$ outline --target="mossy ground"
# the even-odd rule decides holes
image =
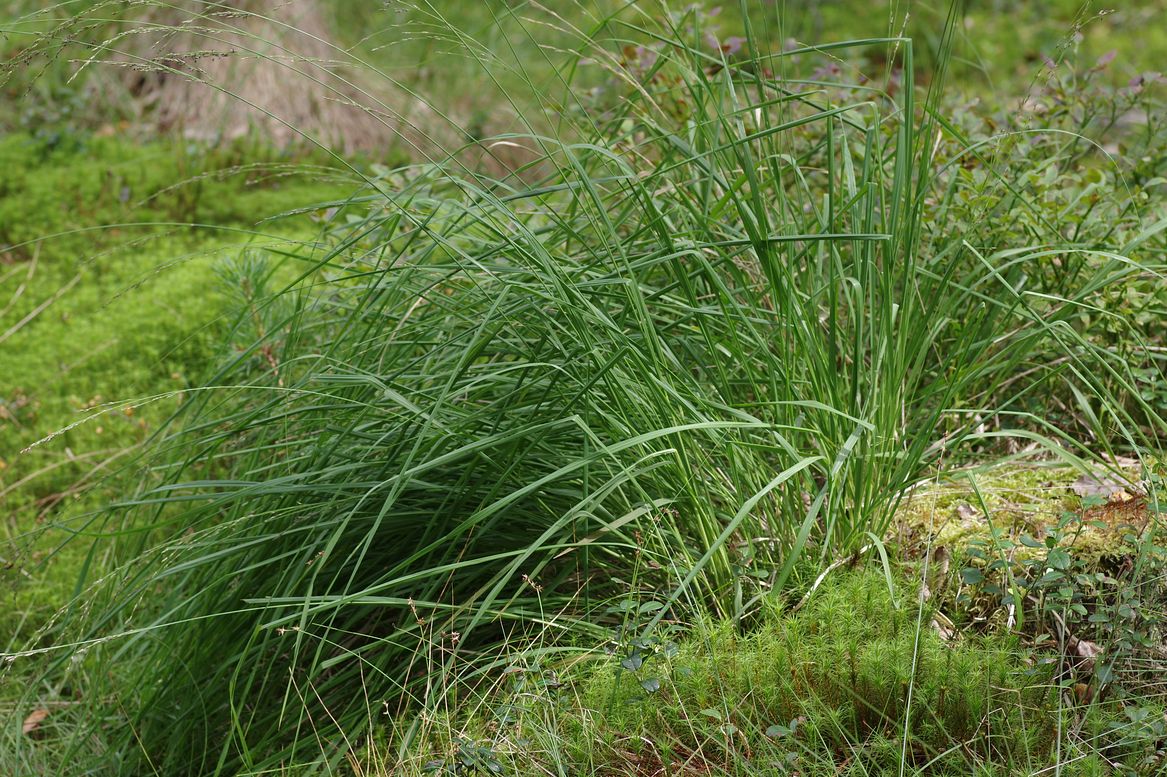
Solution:
[[[881,570],[874,568],[837,572],[799,612],[767,611],[757,628],[742,633],[729,623],[698,626],[676,645],[659,639],[632,662],[627,647],[595,654],[558,674],[544,661],[517,659],[490,693],[461,697],[458,714],[426,718],[421,728],[430,744],[425,760],[396,765],[385,773],[466,773],[625,775],[899,775],[1000,775],[1036,772],[1060,758],[1073,775],[1143,773],[1159,742],[1154,732],[1135,734],[1122,703],[1074,707],[1055,680],[1052,665],[1012,636],[993,635],[946,641],[930,624],[932,604],[918,605],[919,586],[906,578],[895,578],[892,589]],[[1159,707],[1139,715],[1163,715]]]
[[[305,214],[269,222],[264,219],[346,195],[353,188],[315,168],[313,174],[289,174],[288,159],[244,147],[215,149],[169,142],[136,145],[109,137],[75,136],[63,144],[18,134],[0,138],[0,352],[4,355],[0,381],[0,576],[3,585],[0,624],[3,645],[17,644],[70,595],[90,543],[61,544],[76,528],[67,520],[109,500],[127,452],[147,439],[182,401],[182,391],[230,351],[224,336],[237,304],[215,267],[245,250],[294,249],[298,238],[314,238],[318,229]],[[27,446],[80,420],[106,403],[161,395],[160,399],[102,414],[28,451]]]
[[[1057,525],[1068,512],[1079,517],[1073,541],[1074,557],[1092,563],[1131,552],[1131,530],[1140,535],[1155,525],[1155,516],[1136,485],[1141,475],[1130,463],[1112,474],[1100,471],[1089,473],[1068,466],[1008,463],[991,468],[949,473],[940,481],[913,490],[902,502],[895,518],[891,537],[906,546],[944,547],[959,552],[972,542],[989,540],[994,535],[1016,538],[1024,533],[1035,538]],[[1128,488],[1111,495],[1083,495],[1074,489],[1086,478],[1118,485],[1128,479]]]
[[[1025,628],[1005,628],[1003,616],[970,626],[989,596],[960,584],[969,549],[994,538],[1047,537],[1073,514],[1076,533],[1061,537],[1079,574],[1131,563],[1137,537],[1158,525],[1136,485],[1140,474],[1131,464],[1122,470],[1130,490],[1108,498],[1081,494],[1083,477],[1116,482],[1123,476],[1099,471],[1089,475],[1069,466],[1015,462],[957,474],[914,491],[901,505],[891,534],[892,578],[875,558],[833,571],[795,612],[790,601],[773,600],[752,627],[712,622],[693,625],[682,636],[622,637],[570,664],[549,662],[537,649],[512,656],[509,667],[489,690],[463,691],[447,713],[421,717],[418,728],[429,747],[410,761],[391,765],[374,757],[362,767],[368,773],[656,775],[1002,775],[1043,773],[1057,763],[1066,775],[1146,775],[1163,773],[1167,726],[1163,697],[1147,667],[1158,663],[1131,655],[1114,665],[1120,678],[1106,694],[1084,698],[1079,694],[1092,680],[1081,664],[1068,669],[1059,647],[1033,618]],[[956,563],[924,566],[944,546]],[[1114,645],[1116,627],[1091,617]],[[927,576],[931,589],[922,602],[920,581]],[[968,627],[948,630],[949,614]],[[1018,558],[1038,551],[1017,543]],[[635,614],[625,633],[638,633]]]

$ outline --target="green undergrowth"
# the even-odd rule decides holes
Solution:
[[[82,568],[85,550],[77,543],[53,557],[70,532],[57,524],[60,517],[88,511],[108,501],[117,488],[107,477],[181,405],[187,389],[235,349],[229,337],[241,300],[233,267],[242,252],[279,256],[318,231],[305,214],[267,222],[265,218],[347,195],[346,186],[324,168],[249,147],[215,149],[167,142],[138,145],[107,137],[77,136],[65,143],[19,134],[0,138],[0,342],[4,365],[0,375],[0,578],[3,582],[0,627],[7,639],[18,639],[64,602]],[[52,440],[26,451],[27,446],[61,430]]]
[[[693,755],[706,773],[776,771],[805,756],[809,772],[1041,767],[1076,747],[1057,712],[1066,695],[1049,664],[1029,659],[1057,606],[1105,616],[1100,603],[1063,593],[1045,567],[1066,577],[1064,530],[1029,537],[1046,555],[993,556],[949,568],[1008,618],[1007,627],[945,637],[942,608],[963,604],[946,582],[920,611],[914,587],[893,574],[853,577],[837,565],[880,548],[902,496],[940,467],[1009,454],[1024,444],[1074,460],[1156,451],[1167,423],[1161,382],[1164,234],[1159,133],[1101,127],[1056,83],[1040,89],[1055,110],[1028,109],[1005,125],[948,101],[942,89],[959,18],[950,16],[938,51],[895,34],[791,51],[761,31],[723,46],[716,14],[690,6],[655,14],[640,6],[567,35],[574,48],[557,88],[537,103],[563,125],[551,136],[533,108],[525,131],[496,141],[533,150],[533,164],[501,178],[463,167],[456,149],[442,162],[380,173],[375,192],[341,211],[303,252],[303,284],[283,287],[276,254],[237,256],[230,273],[235,325],[173,419],[132,460],[142,476],[91,523],[61,523],[114,538],[126,564],[97,576],[46,631],[8,656],[11,677],[36,677],[14,709],[54,708],[31,738],[13,714],[0,730],[2,765],[20,771],[222,774],[335,771],[369,739],[444,714],[450,685],[491,673],[493,656],[573,654],[619,623],[609,655],[571,689],[577,707],[551,708],[540,748],[558,772],[645,773]],[[439,752],[438,769],[492,772],[494,722]],[[830,65],[885,52],[902,67],[902,77],[875,83]],[[467,48],[488,76],[512,64],[533,92],[541,88],[518,51],[507,65]],[[837,573],[794,615],[765,610],[814,590],[824,570]],[[670,625],[708,620],[749,628],[701,627],[682,640]],[[174,204],[180,214],[217,206],[226,195]],[[1104,632],[1131,643],[1156,632],[1123,626]],[[936,62],[924,90],[913,81],[923,61]],[[1109,94],[1120,111],[1148,95]],[[416,731],[398,744],[406,761],[416,754]],[[539,673],[549,695],[563,684]]]
[[[1167,32],[1150,22],[1165,13],[1162,0],[1125,4],[1106,4],[1076,0],[1053,0],[1038,5],[1008,0],[994,3],[960,3],[952,69],[955,87],[980,93],[989,101],[1006,95],[1015,100],[1022,97],[1042,71],[1045,62],[1076,56],[1090,62],[1116,50],[1119,64],[1111,75],[1115,83],[1124,83],[1146,71],[1161,70],[1148,49],[1167,41]],[[798,0],[781,4],[789,33],[799,38],[819,39],[826,33],[841,37],[856,37],[872,29],[872,7],[857,0],[826,2],[819,0]],[[952,4],[945,2],[917,2],[909,8],[901,4],[881,4],[888,30],[911,36],[926,44],[930,55],[939,43],[938,31],[943,28],[945,15]]]
[[[1046,751],[1053,735],[1048,726],[1052,699],[1046,673],[1026,670],[1020,653],[1006,641],[994,640],[948,647],[932,632],[916,628],[930,620],[931,612],[918,612],[910,589],[901,588],[893,598],[881,573],[840,577],[840,583],[820,592],[800,614],[769,619],[763,628],[742,639],[726,628],[682,649],[663,673],[660,701],[649,700],[631,672],[618,672],[591,685],[584,703],[608,710],[610,731],[626,738],[624,744],[608,738],[609,758],[617,757],[638,735],[663,743],[675,742],[675,753],[701,752],[704,761],[729,764],[734,753],[756,751],[752,760],[759,766],[782,759],[791,739],[883,769],[899,766],[901,732],[906,714],[911,762],[944,765],[946,751],[955,743],[963,743],[951,764],[964,768],[969,754],[988,760],[1021,759],[1029,753]],[[763,737],[772,725],[775,748]],[[590,741],[579,731],[577,741]]]
[[[1086,516],[1074,538],[1075,556],[1095,564],[1105,557],[1123,556],[1132,550],[1126,538],[1133,531],[1137,535],[1155,527],[1154,510],[1149,510],[1139,488],[1140,474],[1137,467],[1116,467],[1110,472],[1100,466],[1091,472],[1064,465],[1036,465],[1013,461],[991,467],[947,472],[939,482],[914,489],[900,505],[893,528],[893,537],[902,542],[960,549],[972,542],[989,540],[995,533],[1006,536],[1039,535],[1058,524],[1067,511]]]
[[[46,259],[60,257],[64,264],[85,262],[97,249],[122,244],[150,226],[256,229],[264,219],[336,197],[341,176],[322,157],[285,154],[249,141],[211,145],[167,139],[138,144],[109,135],[76,132],[50,137],[19,132],[0,137],[0,162],[5,174],[0,180],[0,250],[8,263],[30,259],[39,252]]]
[[[620,774],[719,775],[868,774],[993,775],[1032,773],[1060,761],[1068,775],[1142,773],[1161,733],[1152,726],[1137,732],[1133,719],[1153,721],[1163,710],[1112,703],[1079,706],[1061,692],[1052,664],[1014,637],[998,635],[946,641],[930,623],[935,614],[931,604],[919,605],[919,586],[903,578],[890,579],[878,569],[838,572],[798,612],[769,611],[757,627],[742,635],[732,623],[700,625],[678,642],[658,640],[651,651],[609,648],[558,675],[546,658],[514,659],[491,692],[460,699],[461,716],[433,717],[416,727],[428,741],[413,760],[389,766],[370,755],[371,772],[399,774]]]
[[[528,5],[517,8],[497,0],[468,4],[451,0],[389,5],[322,0],[333,33],[346,49],[404,89],[434,94],[434,108],[465,120],[470,130],[499,126],[496,110],[511,92],[529,90],[529,80],[543,88],[556,81],[555,60],[543,46],[562,47],[573,25],[586,30],[623,4],[612,1],[558,4],[546,16]],[[1119,53],[1105,80],[1119,87],[1163,69],[1155,54],[1167,43],[1167,32],[1156,22],[1166,10],[1163,0],[1108,5],[1078,0],[1056,0],[1039,4],[1007,0],[990,4],[961,4],[950,66],[955,87],[982,100],[993,110],[1012,111],[1051,74],[1047,63],[1076,59],[1088,66],[1113,51]],[[38,38],[68,17],[99,10],[98,19],[116,15],[101,0],[73,0],[50,8],[31,0],[13,0],[0,55],[0,103],[12,108],[0,114],[0,129],[41,128],[47,136],[58,137],[62,128],[108,126],[112,118],[135,118],[131,99],[115,81],[98,79],[95,86],[76,76],[77,64],[50,47],[46,55],[25,60]],[[911,36],[921,42],[919,77],[926,78],[942,45],[941,33],[951,4],[942,0],[874,4],[853,0],[792,0],[781,3],[696,3],[691,6],[710,14],[709,29],[723,42],[745,36],[744,18],[750,21],[750,31],[772,49],[882,34]],[[833,52],[833,65],[873,79],[882,77],[891,52],[882,48],[868,54]],[[497,67],[488,77],[465,50],[468,40],[488,51],[510,50],[524,63],[522,68]],[[516,28],[517,17],[539,18],[538,36]]]
[[[1009,632],[1021,635],[1032,645],[1068,645],[1076,685],[1083,696],[1112,695],[1128,699],[1162,698],[1161,677],[1167,633],[1167,550],[1163,545],[1162,465],[1134,469],[1132,461],[1122,461],[1107,471],[1082,472],[1061,467],[1018,466],[1014,463],[950,474],[946,482],[917,490],[900,509],[892,536],[902,556],[933,560],[929,583],[944,629],[952,634]]]

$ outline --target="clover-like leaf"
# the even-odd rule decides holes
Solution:
[[[621,660],[621,666],[629,671],[636,672],[643,666],[643,657],[639,652],[635,652]]]

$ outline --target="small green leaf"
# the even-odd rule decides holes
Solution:
[[[647,678],[640,683],[644,690],[649,693],[654,693],[660,690],[661,684],[660,679],[653,677],[655,678]]]
[[[974,567],[970,567],[962,570],[960,576],[964,583],[970,585],[976,585],[984,581],[985,578],[983,573],[978,569]]]
[[[1059,571],[1050,569],[1046,571],[1037,581],[1037,585],[1042,586],[1046,586],[1064,579],[1065,575]]]
[[[1049,565],[1055,569],[1061,570],[1065,570],[1069,568],[1071,564],[1071,558],[1069,554],[1065,549],[1059,548],[1055,548],[1049,552]]]

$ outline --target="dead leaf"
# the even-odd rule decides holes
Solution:
[[[1067,642],[1067,646],[1073,655],[1077,656],[1081,660],[1077,666],[1078,670],[1088,673],[1092,672],[1098,656],[1102,654],[1103,650],[1097,643],[1071,636]]]
[[[1079,657],[1087,659],[1093,659],[1102,653],[1102,648],[1096,643],[1086,640],[1076,638],[1072,638],[1070,642],[1070,647]]]
[[[964,521],[968,521],[978,519],[981,515],[981,513],[970,505],[965,503],[962,503],[957,506],[956,511],[959,518]]]
[[[958,634],[954,623],[942,613],[937,612],[930,625],[945,643],[950,644],[956,641]]]
[[[49,709],[39,708],[33,711],[25,718],[22,728],[23,735],[31,735],[38,730],[42,722],[46,719],[49,714]]]
[[[1071,490],[1081,498],[1098,497],[1103,498],[1109,501],[1114,500],[1115,495],[1120,497],[1116,501],[1127,501],[1132,498],[1125,490],[1125,484],[1116,478],[1104,476],[1098,477],[1091,475],[1081,475],[1071,486]],[[1120,495],[1126,495],[1123,499]]]
[[[946,546],[941,545],[931,550],[931,563],[928,573],[928,577],[922,584],[920,594],[921,601],[928,601],[932,595],[932,587],[942,589],[945,584],[948,572],[950,555]]]
[[[939,545],[933,550],[932,561],[934,566],[932,572],[935,579],[943,580],[947,577],[949,569],[951,556],[947,546]]]

